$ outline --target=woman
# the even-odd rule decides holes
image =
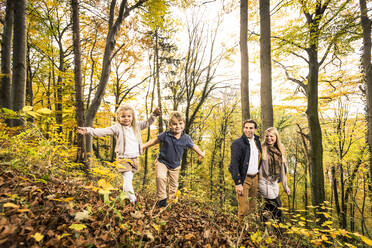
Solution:
[[[264,212],[269,212],[274,219],[281,221],[282,214],[280,209],[281,203],[279,195],[279,182],[282,182],[285,191],[289,196],[290,190],[287,184],[287,169],[285,157],[285,147],[281,144],[278,132],[276,128],[270,127],[265,131],[264,136],[264,140],[262,146],[262,163],[259,172],[259,191],[265,200]],[[268,218],[264,214],[263,219],[265,222]]]

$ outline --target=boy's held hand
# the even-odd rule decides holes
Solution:
[[[199,160],[202,160],[205,156],[205,152],[202,151],[199,155]]]

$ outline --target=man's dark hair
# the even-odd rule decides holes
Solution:
[[[246,120],[243,122],[243,129],[246,123],[250,123],[254,124],[254,128],[257,129],[257,124],[254,120],[250,119]]]

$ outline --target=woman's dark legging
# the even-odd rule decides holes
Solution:
[[[279,208],[281,205],[280,197],[279,196],[275,199],[266,199],[265,197],[265,203],[263,211],[265,212],[268,211],[271,213],[271,217],[274,219],[277,219],[280,223],[282,220],[282,212]],[[264,221],[268,221],[269,217],[268,219],[265,215],[263,215],[263,219]]]

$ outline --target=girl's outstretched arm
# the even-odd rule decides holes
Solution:
[[[137,124],[140,130],[142,130],[150,126],[161,113],[160,109],[157,106],[152,112],[148,120],[144,121],[137,122]]]

